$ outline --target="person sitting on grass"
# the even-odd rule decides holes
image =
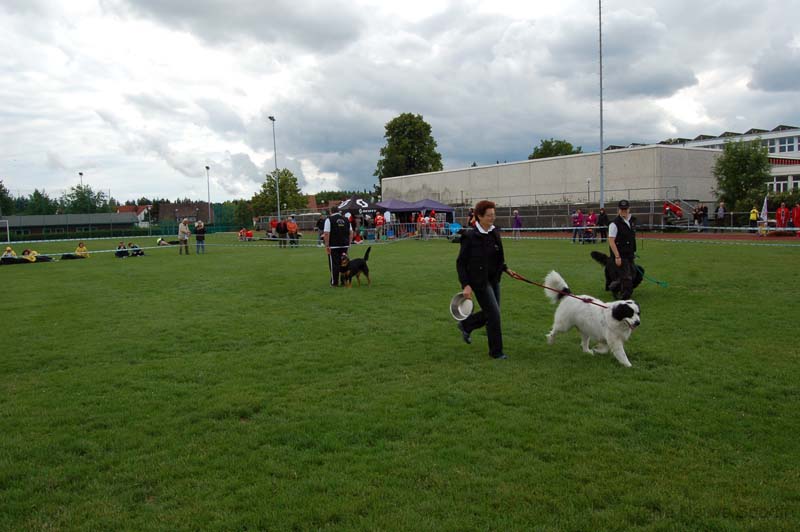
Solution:
[[[39,262],[49,262],[53,261],[52,257],[40,255],[37,251],[30,249],[25,249],[22,254],[21,259],[30,263]]]
[[[125,258],[129,256],[129,253],[124,243],[125,242],[119,242],[119,244],[117,248],[116,247],[115,257],[120,258]]]
[[[144,251],[137,245],[133,243],[129,242],[128,245],[128,249],[130,253],[130,256],[134,257],[143,256],[145,255]]]
[[[79,242],[78,246],[73,254],[64,254],[61,256],[61,260],[69,260],[82,259],[89,258],[89,254],[88,250],[83,242]]]
[[[1,257],[2,258],[17,258],[17,256],[14,250],[9,246],[7,246],[4,251]]]

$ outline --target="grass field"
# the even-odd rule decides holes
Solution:
[[[145,258],[118,260],[108,253],[82,261],[0,267],[3,296],[0,317],[0,530],[796,530],[800,521],[800,352],[796,334],[798,247],[646,241],[639,255],[650,276],[670,283],[666,289],[645,281],[635,295],[642,308],[642,324],[626,346],[633,368],[622,368],[611,355],[585,356],[574,330],[549,347],[544,340],[554,313],[540,289],[504,278],[502,302],[507,361],[490,360],[483,332],[475,332],[473,345],[464,345],[446,306],[458,287],[454,267],[458,247],[440,240],[373,246],[370,261],[374,281],[371,288],[331,289],[323,250],[311,247],[283,250],[257,244],[236,246],[233,237],[212,234],[206,256],[178,256],[176,248],[149,250]],[[556,268],[576,292],[603,296],[602,271],[588,256],[589,248],[562,241],[505,241],[508,265],[533,280]],[[74,243],[37,244],[39,252],[72,251]],[[114,247],[111,242],[89,242],[90,250]]]

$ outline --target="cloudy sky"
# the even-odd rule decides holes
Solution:
[[[525,159],[542,138],[563,138],[592,152],[599,148],[597,1],[593,0],[470,0],[0,0],[0,178],[15,195],[43,188],[53,195],[79,182],[79,170],[85,182],[124,201],[142,196],[207,198],[205,165],[209,165],[212,201],[252,196],[274,165],[271,115],[276,116],[277,165],[294,171],[304,191],[372,188],[386,122],[404,111],[422,115],[431,126],[446,168]],[[642,142],[800,123],[800,0],[606,0],[603,5],[606,144]]]

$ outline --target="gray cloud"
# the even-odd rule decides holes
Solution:
[[[791,91],[796,93],[800,92],[800,47],[790,45],[791,35],[785,35],[783,40],[779,42],[773,42],[770,47],[762,51],[753,67],[753,76],[748,86],[755,89],[771,92]]]
[[[63,161],[59,155],[49,150],[46,155],[46,163],[47,167],[53,170],[64,170],[68,169],[67,165]]]
[[[146,118],[160,118],[167,117],[172,118],[186,116],[187,112],[186,107],[184,102],[176,98],[172,98],[167,96],[139,93],[125,96],[126,101],[133,105]]]
[[[285,43],[322,53],[340,49],[356,40],[363,29],[364,22],[358,10],[347,1],[336,1],[314,2],[313,6],[290,0],[240,0],[233,2],[222,0],[120,0],[133,12],[153,19],[178,30],[191,32],[198,38],[213,44],[223,44],[238,41],[245,37],[256,42],[271,43]]]
[[[337,174],[336,187],[371,189],[386,122],[403,112],[420,113],[430,124],[447,168],[524,159],[542,138],[563,138],[590,151],[598,148],[597,17],[580,2],[557,4],[556,14],[532,17],[486,13],[494,6],[481,0],[450,2],[439,12],[421,20],[392,16],[392,4],[279,0],[274,2],[203,0],[100,0],[95,4],[7,0],[0,5],[0,44],[7,53],[0,67],[0,129],[6,161],[13,161],[10,187],[20,188],[15,179],[53,188],[52,178],[71,168],[97,168],[92,179],[119,179],[125,184],[93,183],[117,191],[149,178],[141,193],[170,195],[205,194],[204,164],[212,165],[211,186],[227,197],[250,197],[274,166],[270,115],[276,115],[278,164],[294,172],[302,186],[320,186],[318,172]],[[800,78],[795,21],[800,17],[800,4],[771,0],[709,1],[653,0],[644,4],[604,1],[605,143],[655,142],[664,138],[800,123],[800,108],[790,104]]]
[[[240,135],[245,132],[245,127],[241,118],[232,108],[222,101],[209,99],[199,99],[195,102],[205,111],[208,116],[208,124],[211,129],[222,133]]]

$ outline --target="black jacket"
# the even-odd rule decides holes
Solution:
[[[499,282],[501,276],[507,269],[505,262],[503,248],[498,227],[487,234],[483,234],[473,227],[463,231],[460,242],[460,250],[456,264],[458,275],[462,288],[469,284],[473,289]]]
[[[350,244],[350,236],[351,228],[349,223],[341,213],[334,213],[329,218],[329,236],[328,245],[332,248],[347,248]]]
[[[617,227],[617,234],[615,242],[621,258],[634,259],[636,250],[635,232],[619,215],[613,222]],[[631,226],[634,226],[633,218],[630,220]]]

